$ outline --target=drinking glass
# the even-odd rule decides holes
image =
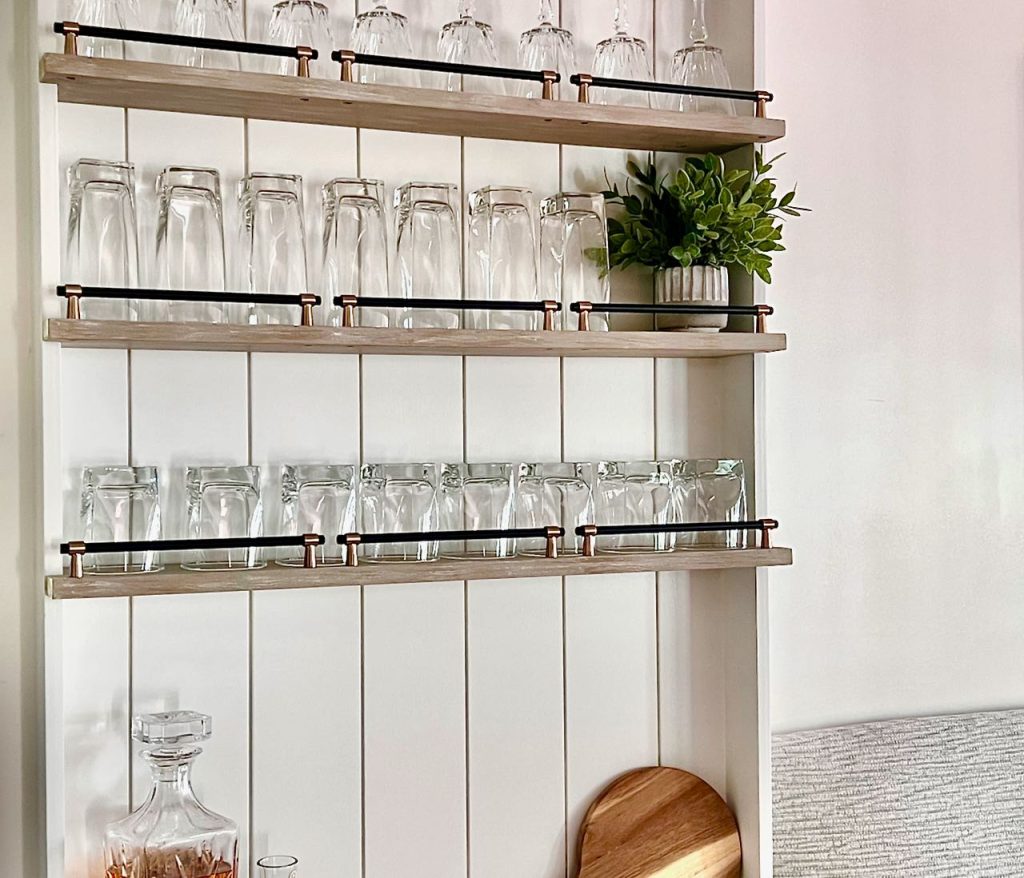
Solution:
[[[268,856],[257,861],[257,868],[259,872],[258,878],[297,878],[298,874],[297,867],[299,862],[295,857],[287,856]]]
[[[538,25],[521,35],[518,51],[519,67],[530,70],[554,70],[561,73],[564,81],[568,84],[568,77],[577,71],[575,40],[571,32],[553,24],[554,15],[553,0],[542,0]],[[525,97],[541,97],[543,86],[539,83],[525,81],[518,84],[518,95]],[[561,82],[554,85],[556,98],[561,98],[563,94]],[[567,85],[564,92],[565,98],[575,100],[575,95]]]
[[[354,52],[402,57],[414,57],[407,17],[391,10],[385,0],[379,0],[373,8],[355,17],[352,33],[352,44]],[[417,71],[360,64],[356,66],[358,81],[364,83],[383,83],[407,86],[418,86],[420,82]]]
[[[583,540],[574,533],[578,526],[594,523],[593,478],[593,465],[589,463],[550,463],[546,464],[524,464],[520,466],[516,492],[516,528],[541,528],[560,525],[566,531],[559,550],[564,554],[581,554]],[[545,555],[547,541],[537,538],[518,541],[518,553],[526,555]]]
[[[440,32],[438,42],[438,56],[440,60],[451,63],[490,66],[497,66],[498,62],[493,30],[490,25],[480,21],[475,16],[476,0],[460,0],[459,5],[458,19],[444,25]],[[505,94],[504,81],[498,78],[462,75],[451,73],[445,76],[444,88],[449,91],[466,91]]]
[[[308,290],[302,178],[296,175],[253,173],[240,180],[238,189],[241,245],[239,250],[244,278],[243,287],[251,293],[304,293]],[[249,307],[248,322],[252,324],[299,325],[300,309],[291,306],[258,304]]]
[[[562,302],[565,329],[577,328],[577,316],[570,311],[570,303],[578,301],[587,301],[597,304],[609,303],[610,297],[609,260],[605,201],[601,194],[560,193],[541,202],[540,257],[540,281],[543,298]],[[609,327],[607,316],[595,313],[590,316],[591,329],[607,331]]]
[[[532,192],[526,188],[483,188],[469,195],[469,288],[471,296],[494,301],[517,300],[538,301],[537,269],[536,203]],[[465,314],[468,325],[480,329],[540,329],[542,321],[539,313],[515,311],[476,311]]]
[[[440,530],[501,530],[513,528],[515,514],[515,467],[511,464],[450,464],[442,466],[439,497]],[[512,557],[515,553],[515,540],[505,539],[446,541],[441,544],[441,552],[445,557],[482,559]]]
[[[433,183],[410,183],[399,188],[395,194],[397,230],[397,270],[400,295],[405,298],[429,299],[443,298],[456,299],[462,297],[462,254],[459,186],[453,184]],[[398,325],[404,328],[458,328],[461,323],[459,311],[440,309],[404,309],[399,312]]]
[[[225,289],[226,275],[222,202],[219,172],[210,169],[179,167],[169,167],[158,176],[156,185],[159,207],[155,261],[158,286],[163,289],[219,292]],[[225,317],[223,305],[213,302],[158,302],[152,309],[154,319],[221,323]]]
[[[281,472],[282,536],[298,536],[309,534],[323,534],[326,538],[325,545],[318,548],[318,563],[322,565],[337,565],[343,563],[343,550],[337,545],[336,536],[352,533],[356,529],[357,467],[350,465],[285,465]],[[279,552],[278,563],[285,566],[303,567],[304,553],[301,547],[286,547]]]
[[[189,539],[197,540],[231,538],[257,538],[263,536],[263,523],[260,468],[251,466],[225,467],[187,467],[185,474]],[[182,566],[192,570],[220,570],[242,568],[252,569],[264,566],[261,549],[251,548],[235,549],[195,550]]]
[[[598,77],[645,81],[652,80],[652,64],[647,42],[629,34],[628,7],[627,0],[617,0],[614,23],[615,32],[612,37],[599,43],[596,50],[593,74]],[[592,102],[599,103],[651,107],[651,92],[616,89],[594,88],[592,92]]]
[[[161,536],[161,524],[158,470],[154,467],[101,466],[84,468],[82,478],[81,515],[85,543],[159,540]],[[85,571],[94,573],[115,574],[146,573],[160,570],[157,553],[150,552],[86,554]]]
[[[622,525],[672,524],[680,520],[677,461],[655,461],[651,462],[600,462],[597,466],[594,494],[596,522],[597,526]],[[618,536],[599,536],[597,546],[605,551],[625,553],[636,552],[659,552],[672,551],[676,544],[676,534],[642,534]]]
[[[438,530],[438,466],[434,464],[364,465],[361,470],[359,490],[360,528],[362,533],[373,534],[430,532]],[[362,554],[370,560],[380,562],[423,562],[436,560],[439,556],[439,542],[432,541],[416,543],[402,543],[362,546]]]
[[[693,0],[693,17],[690,30],[691,46],[675,53],[671,77],[672,82],[684,85],[730,89],[732,85],[722,50],[707,44],[709,36],[705,14],[705,0]],[[677,108],[690,112],[709,112],[736,115],[735,103],[730,99],[713,98],[683,95]]]
[[[193,37],[238,41],[242,39],[243,28],[242,15],[242,0],[176,0],[173,29],[175,33]],[[175,47],[174,62],[185,66],[236,70],[240,68],[239,54],[233,52],[191,47]]]
[[[746,485],[743,460],[715,460],[686,460],[680,464],[680,507],[683,513],[683,521],[688,523],[739,522],[747,520]],[[746,543],[746,534],[740,530],[690,534],[686,534],[680,543],[688,547],[715,548],[742,548]]]
[[[69,205],[66,254],[66,272],[68,280],[76,284],[130,288],[137,287],[139,270],[137,217],[136,212],[134,167],[131,163],[81,159],[68,169]],[[101,299],[84,298],[81,303],[82,317],[88,319],[132,320],[138,318],[138,303],[133,300]]]
[[[327,183],[322,190],[323,224],[323,264],[324,308],[328,314],[327,325],[338,326],[342,324],[342,309],[333,305],[334,298],[343,295],[389,297],[388,250],[387,225],[384,204],[384,183],[379,180],[338,178]],[[356,321],[359,326],[387,327],[390,323],[389,309],[361,308],[356,311]]]
[[[282,0],[272,7],[266,37],[268,43],[292,47],[305,46],[317,49],[319,53],[319,62],[310,64],[311,76],[334,79],[336,70],[330,62],[330,54],[336,47],[330,20],[330,12],[326,5],[315,0]],[[283,75],[295,75],[296,61],[291,58],[267,58],[267,72]]]
[[[71,6],[67,20],[97,26],[121,29],[133,29],[138,27],[138,0],[76,0]],[[78,37],[79,54],[86,57],[121,59],[125,57],[124,45],[123,41]]]

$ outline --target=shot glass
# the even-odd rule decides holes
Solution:
[[[298,878],[298,859],[291,856],[266,856],[257,861],[258,878]]]
[[[400,464],[364,465],[361,470],[359,490],[360,532],[365,534],[420,533],[438,530],[438,500],[439,468],[436,463],[420,464]],[[424,562],[438,560],[440,544],[436,541],[424,541],[419,543],[363,544],[362,553],[367,560],[379,562]]]
[[[744,464],[742,460],[717,460],[685,460],[678,465],[680,473],[680,504],[686,523],[739,522],[747,519],[747,503]],[[679,541],[681,546],[700,548],[743,548],[746,544],[746,533],[740,531],[687,534]]]
[[[601,462],[597,465],[594,495],[596,522],[598,526],[623,525],[672,524],[681,521],[679,473],[676,461],[653,461],[649,462]],[[597,547],[604,551],[624,553],[672,551],[676,545],[676,534],[640,534],[642,535],[598,536]]]
[[[281,471],[282,536],[300,536],[306,534],[323,534],[326,538],[325,545],[317,549],[319,565],[341,565],[344,551],[337,545],[336,536],[354,532],[356,525],[358,474],[354,465],[285,465]],[[284,566],[303,567],[303,549],[295,547],[287,547],[279,551],[278,563]]]
[[[489,464],[460,464],[442,465],[439,498],[440,529],[448,531],[506,530],[513,527],[515,518],[515,466],[509,463]],[[512,539],[474,539],[463,541],[444,541],[441,545],[441,553],[444,557],[481,559],[514,557],[516,542]]]
[[[578,526],[595,523],[593,493],[594,466],[590,463],[547,463],[542,464],[524,464],[520,466],[516,492],[516,528],[541,528],[551,526],[561,526],[566,530],[559,549],[562,554],[582,554],[582,538],[574,534]],[[519,540],[517,550],[520,555],[545,555],[546,544],[543,539]]]
[[[158,470],[154,467],[100,466],[84,468],[82,476],[81,514],[83,538],[86,543],[159,540],[161,536],[161,514]],[[154,572],[161,569],[157,553],[151,552],[86,554],[84,568],[87,573],[108,574],[130,574]]]
[[[137,288],[139,279],[138,232],[136,206],[134,167],[131,163],[81,159],[68,169],[68,214],[65,275],[68,281],[76,284],[128,288]],[[138,303],[132,299],[86,299],[81,302],[82,318],[101,320],[133,320],[138,318]]]
[[[540,248],[540,284],[544,299],[552,299],[563,303],[564,325],[566,329],[577,329],[577,318],[570,310],[571,302],[584,301],[602,305],[610,301],[609,252],[605,203],[602,194],[560,193],[543,201],[541,205]],[[609,324],[606,315],[594,313],[590,318],[591,330],[608,330]]]
[[[198,540],[232,538],[260,538],[263,534],[263,516],[260,468],[251,466],[223,467],[187,467],[185,478],[186,486],[188,530],[190,539]],[[240,549],[196,549],[182,566],[192,570],[220,570],[244,568],[253,569],[265,566],[259,549],[249,547]]]

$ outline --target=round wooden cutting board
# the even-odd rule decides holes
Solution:
[[[619,778],[592,804],[581,827],[579,839],[579,878],[738,878],[741,873],[741,848],[737,823],[727,804],[706,782],[688,772],[667,768],[646,768],[633,771]]]

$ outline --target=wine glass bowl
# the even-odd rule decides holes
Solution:
[[[708,44],[709,33],[705,13],[705,0],[693,0],[693,19],[691,23],[690,36],[692,45],[677,52],[674,57],[671,78],[672,82],[682,85],[707,88],[732,89],[731,81],[722,50]],[[706,112],[736,115],[736,108],[732,99],[683,94],[680,99],[678,109],[687,112]]]
[[[613,36],[600,42],[597,46],[593,68],[593,75],[598,78],[618,79],[648,82],[652,80],[652,62],[649,48],[646,41],[629,33],[628,7],[627,0],[618,0],[616,5]],[[651,107],[651,92],[642,91],[595,88],[592,92],[591,102],[596,103]]]

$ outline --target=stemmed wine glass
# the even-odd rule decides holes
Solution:
[[[354,52],[401,57],[413,57],[413,52],[408,21],[405,16],[389,9],[386,0],[377,0],[373,8],[356,16],[352,31],[352,44]],[[357,66],[358,81],[365,83],[384,83],[409,86],[419,86],[419,78],[416,71],[361,64]]]
[[[476,0],[460,0],[458,19],[444,25],[439,33],[438,56],[443,62],[491,66],[497,66],[497,54],[492,26],[475,18]],[[485,77],[465,77],[458,74],[447,74],[444,87],[449,91],[481,91],[504,94],[504,84],[501,79]]]
[[[595,77],[648,81],[652,80],[652,64],[647,41],[629,34],[628,0],[617,0],[614,21],[615,32],[613,36],[599,43],[596,52],[593,72]],[[651,103],[650,93],[643,91],[597,89],[593,99],[594,103],[632,105],[649,107]]]
[[[522,34],[518,51],[518,58],[520,67],[531,70],[555,70],[561,73],[565,82],[577,69],[574,37],[571,32],[554,24],[553,0],[541,0],[538,25]],[[519,95],[526,97],[541,97],[541,84],[523,81],[519,87]],[[555,84],[556,96],[560,96],[560,84]]]
[[[676,53],[673,60],[672,81],[684,85],[730,89],[732,85],[722,50],[707,44],[709,35],[705,13],[705,0],[693,0],[693,16],[689,34],[692,45]],[[736,115],[735,103],[730,99],[714,98],[685,95],[680,99],[679,110],[693,112],[711,112]]]

